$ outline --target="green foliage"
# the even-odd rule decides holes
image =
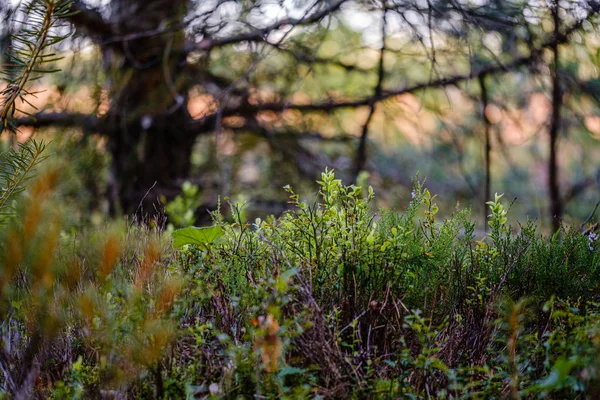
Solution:
[[[188,227],[194,225],[195,221],[195,214],[196,210],[201,204],[198,187],[186,181],[181,185],[181,193],[165,205],[165,211],[169,219],[169,225],[171,229],[176,227],[179,228]]]
[[[13,45],[8,54],[8,60],[1,73],[6,86],[0,93],[2,100],[0,111],[0,134],[6,129],[16,133],[16,126],[13,117],[17,109],[17,99],[29,104],[25,97],[32,95],[27,88],[30,82],[41,78],[44,73],[56,72],[44,66],[57,60],[56,55],[50,52],[51,48],[68,36],[55,32],[69,14],[71,4],[70,0],[31,0],[23,7],[22,25],[19,31],[11,37]],[[8,218],[14,214],[14,201],[17,195],[24,191],[26,181],[31,178],[34,168],[46,157],[43,153],[47,145],[42,141],[30,140],[20,145],[18,150],[11,149],[1,155],[0,166],[0,224],[5,224]]]
[[[499,195],[496,193],[494,197],[494,201],[489,201],[485,203],[490,207],[491,213],[489,216],[490,219],[488,223],[492,230],[492,232],[490,235],[494,240],[498,240],[502,234],[507,232],[506,222],[507,224],[507,211],[500,202],[500,200],[503,196],[503,194]]]
[[[295,208],[281,216],[246,222],[242,205],[230,203],[234,221],[226,222],[217,208],[212,228],[187,227],[168,235],[139,226],[110,228],[70,236],[55,204],[59,175],[56,169],[45,174],[33,184],[2,233],[2,317],[2,390],[11,396],[19,393],[54,398],[95,398],[118,394],[138,398],[357,398],[553,398],[594,397],[600,387],[600,319],[597,304],[600,256],[596,242],[576,229],[565,230],[560,237],[545,238],[537,234],[531,221],[515,230],[505,224],[506,213],[497,196],[491,207],[491,234],[477,241],[469,211],[457,209],[449,219],[438,220],[437,197],[415,180],[412,200],[404,212],[371,209],[374,190],[345,185],[329,170],[322,174],[317,195],[310,201],[303,200],[288,185],[286,189]]]
[[[204,228],[190,227],[177,230],[172,233],[173,240],[173,246],[176,248],[180,248],[186,245],[192,244],[200,246],[207,246],[224,234],[222,226],[213,226]]]
[[[33,184],[18,208],[17,215],[1,232],[0,242],[3,252],[0,258],[2,287],[0,287],[3,347],[0,354],[0,367],[3,372],[2,390],[13,396],[74,396],[98,396],[107,386],[113,389],[134,382],[147,371],[159,368],[161,358],[175,334],[175,321],[169,317],[183,282],[179,273],[170,267],[171,242],[144,227],[133,227],[125,233],[123,227],[91,233],[80,232],[76,237],[65,236],[66,224],[57,201],[60,173],[55,169],[42,174]],[[35,389],[36,381],[45,374],[50,374],[56,381],[56,391],[51,386]],[[65,367],[59,375],[53,375],[58,362]]]
[[[5,224],[10,217],[14,214],[14,207],[13,202],[17,196],[24,191],[26,182],[32,178],[34,168],[47,157],[44,153],[46,146],[43,141],[31,140],[19,145],[19,151],[11,149],[0,155],[0,224]]]
[[[598,292],[596,278],[581,280],[582,275],[597,277],[598,253],[589,249],[589,240],[576,229],[565,231],[563,241],[545,239],[536,234],[534,224],[528,223],[517,232],[506,225],[506,213],[497,196],[492,204],[490,240],[476,241],[469,211],[459,210],[447,220],[437,221],[436,197],[415,181],[412,201],[404,213],[382,210],[375,214],[368,206],[374,194],[371,188],[363,198],[361,188],[345,185],[327,170],[319,182],[320,189],[314,202],[302,201],[289,185],[285,188],[295,209],[278,218],[245,222],[240,207],[232,203],[234,223],[223,223],[217,211],[214,222],[222,226],[226,234],[209,245],[184,249],[184,269],[191,278],[191,297],[183,300],[185,313],[196,307],[196,315],[219,315],[207,323],[205,317],[195,320],[193,356],[176,362],[195,365],[181,374],[184,382],[208,372],[200,360],[230,366],[229,373],[208,378],[225,397],[256,394],[269,398],[294,397],[296,393],[333,397],[500,398],[511,392],[514,397],[536,397],[552,393],[560,398],[570,398],[574,392],[595,390],[596,375],[565,390],[565,381],[574,379],[579,370],[558,353],[547,339],[561,337],[562,345],[579,357],[589,352],[588,342],[581,340],[570,349],[571,334],[551,322],[554,314],[541,307],[554,293],[562,298],[593,299]],[[286,380],[272,373],[286,370]],[[530,299],[514,304],[503,299]],[[589,329],[587,322],[580,321],[578,327]],[[209,388],[191,384],[201,392]],[[275,320],[278,329],[268,333]],[[299,380],[287,377],[292,370]]]
[[[60,59],[50,49],[71,34],[60,34],[60,28],[66,18],[71,14],[71,0],[30,0],[23,7],[23,24],[18,32],[12,36],[13,47],[10,51],[8,61],[2,72],[2,77],[7,86],[0,92],[2,96],[2,102],[0,110],[0,134],[5,128],[13,132],[17,130],[13,117],[16,111],[20,111],[17,104],[18,99],[23,103],[30,104],[25,97],[33,94],[28,91],[29,82],[40,79],[45,73],[54,73],[58,70],[46,66]]]

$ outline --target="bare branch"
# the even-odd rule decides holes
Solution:
[[[287,104],[279,102],[267,103],[247,106],[242,110],[246,112],[267,111],[283,111],[287,109],[292,109],[302,111],[330,111],[342,108],[354,108],[364,106],[369,106],[374,102],[379,102],[404,94],[417,92],[426,89],[438,88],[455,85],[478,77],[484,75],[502,72],[511,72],[522,66],[532,64],[538,57],[541,51],[537,51],[527,56],[520,57],[509,63],[502,66],[498,65],[490,65],[474,70],[469,74],[461,74],[404,87],[396,90],[382,90],[378,96],[371,96],[364,98],[346,101],[314,103],[310,104]],[[239,110],[234,109],[229,110],[225,110],[224,115],[235,115]]]
[[[95,132],[98,128],[99,119],[93,115],[74,113],[69,113],[41,112],[34,115],[33,118],[29,117],[16,118],[15,123],[16,127],[28,126],[37,128],[50,126],[57,127],[78,127],[87,132]]]
[[[517,57],[513,61],[502,64],[491,64],[473,70],[467,74],[459,74],[449,77],[445,77],[400,88],[396,90],[381,90],[380,94],[359,99],[342,101],[333,101],[305,104],[293,104],[282,102],[275,102],[249,105],[223,110],[223,116],[246,114],[261,111],[283,111],[290,109],[301,111],[329,112],[337,109],[363,107],[404,94],[412,93],[427,89],[440,88],[457,85],[463,82],[478,78],[484,75],[491,75],[500,73],[513,72],[519,68],[533,66],[539,59],[545,48],[553,49],[556,43],[561,44],[567,42],[572,34],[582,25],[584,21],[578,21],[566,30],[541,44],[539,48],[532,49],[529,55]],[[594,13],[600,11],[594,9]]]
[[[285,18],[274,23],[265,28],[259,29],[249,32],[242,33],[228,37],[222,38],[206,38],[195,45],[195,50],[209,50],[213,48],[233,44],[250,41],[263,41],[268,34],[278,29],[288,26],[308,25],[317,22],[333,13],[344,3],[349,0],[336,0],[319,11],[307,17],[299,19],[293,19]]]

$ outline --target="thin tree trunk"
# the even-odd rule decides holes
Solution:
[[[488,213],[486,202],[491,200],[491,136],[490,138],[491,130],[491,122],[487,116],[486,112],[489,102],[488,93],[485,81],[486,76],[483,74],[479,76],[479,81],[481,93],[482,111],[482,116],[485,125],[484,130],[485,175],[484,198],[483,200],[484,228],[487,232],[487,226],[486,222]]]
[[[365,168],[367,160],[367,141],[369,132],[369,128],[376,109],[376,103],[374,100],[369,106],[369,113],[363,127],[360,139],[353,171],[353,182],[356,183],[359,174]],[[381,38],[382,42],[380,50],[380,57],[378,67],[378,79],[374,91],[373,98],[375,99],[380,97],[382,92],[385,72],[384,65],[384,60],[386,49],[386,42],[387,12],[384,8],[382,16]]]
[[[548,163],[548,180],[550,203],[550,215],[553,232],[556,232],[560,228],[563,211],[563,206],[560,194],[557,146],[558,138],[561,122],[562,92],[560,84],[559,67],[559,45],[560,29],[559,6],[557,0],[552,7],[552,12],[554,23],[554,33],[555,37],[552,46],[553,55],[554,57],[551,71],[552,85],[552,110],[551,123],[549,131],[550,141],[550,151]]]

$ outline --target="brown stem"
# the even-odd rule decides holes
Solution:
[[[164,387],[164,383],[162,375],[162,366],[161,362],[158,362],[158,364],[154,370],[155,383],[156,391],[156,398],[159,399],[163,399],[165,395]]]

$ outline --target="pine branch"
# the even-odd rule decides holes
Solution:
[[[30,94],[27,88],[31,81],[39,79],[45,73],[56,72],[45,65],[59,59],[49,49],[69,36],[53,32],[61,26],[61,20],[73,14],[70,10],[71,0],[30,0],[23,10],[24,19],[19,32],[11,37],[13,45],[9,52],[6,68],[2,72],[3,78],[7,85],[0,93],[3,97],[0,110],[0,134],[5,128],[13,132],[17,129],[16,121],[13,117],[17,109],[17,100],[28,103],[25,97]],[[43,141],[30,140],[20,145],[18,150],[12,149],[0,155],[0,224],[6,223],[14,213],[13,201],[17,195],[25,190],[25,184],[33,175],[33,169],[47,156],[43,155],[46,145]]]
[[[24,8],[24,22],[19,32],[12,36],[13,47],[9,53],[9,58],[2,75],[7,84],[6,88],[0,92],[2,99],[0,111],[0,133],[5,129],[14,132],[16,127],[13,121],[13,117],[16,111],[20,111],[17,107],[17,100],[27,101],[23,98],[31,93],[27,90],[29,82],[39,79],[43,73],[51,73],[57,71],[44,66],[59,59],[55,54],[49,51],[50,48],[65,39],[68,35],[64,35],[54,32],[65,18],[73,14],[70,10],[71,0],[31,0]]]
[[[15,212],[12,201],[16,196],[25,190],[25,183],[33,177],[32,170],[48,156],[43,155],[47,145],[42,141],[30,140],[20,145],[18,151],[11,149],[1,155],[0,162],[0,224],[5,223]]]

